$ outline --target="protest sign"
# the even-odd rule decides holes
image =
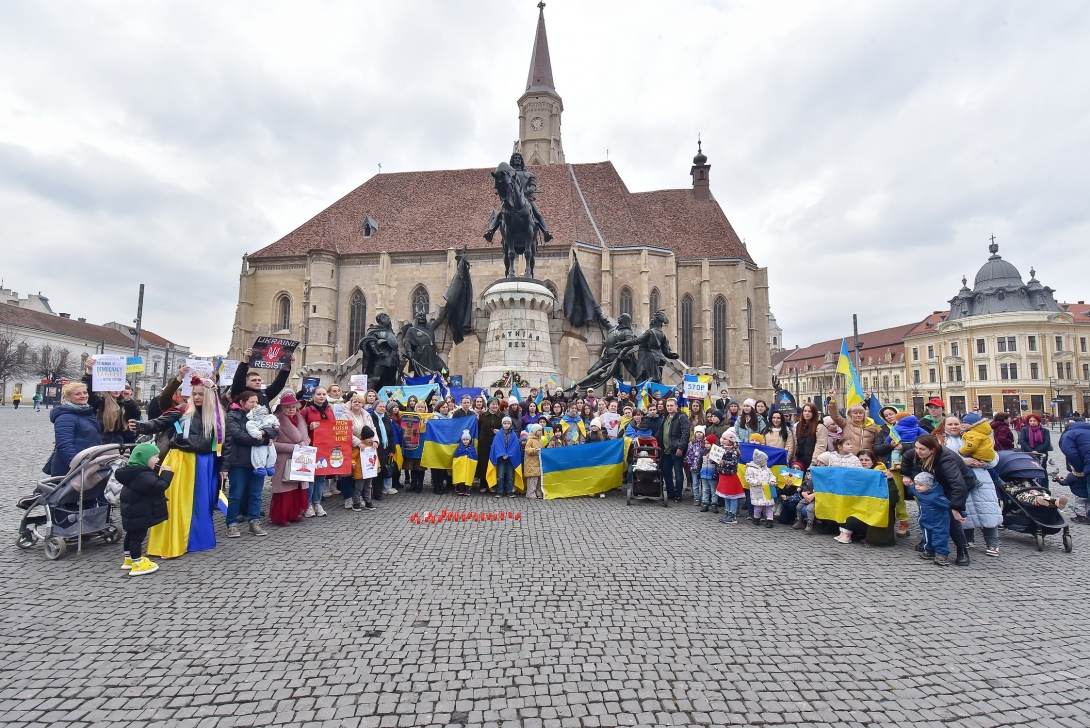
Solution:
[[[288,480],[292,481],[313,482],[314,478],[314,466],[317,460],[317,448],[310,446],[295,445],[291,459]]]
[[[352,449],[352,425],[351,421],[335,420],[322,420],[314,430],[310,433],[312,445],[317,448],[317,459],[315,471],[315,475],[349,475],[352,471],[351,455]]]
[[[721,462],[726,450],[718,445],[712,445],[709,452],[709,460],[717,464]]]
[[[357,392],[363,394],[367,392],[367,383],[368,379],[367,375],[351,375],[350,380],[350,391]]]
[[[192,393],[192,388],[191,379],[195,376],[201,379],[209,378],[215,381],[214,368],[213,362],[208,360],[187,358],[185,364],[190,370],[184,378],[181,385],[180,389],[182,396],[190,396]]]
[[[348,405],[342,402],[336,402],[331,405],[331,408],[334,414],[334,418],[337,420],[346,420],[350,419]]]
[[[227,359],[220,362],[219,371],[219,380],[218,382],[220,386],[229,386],[233,383],[233,379],[240,363],[239,361]]]
[[[798,487],[802,485],[804,475],[801,470],[790,468],[781,468],[779,472],[784,487],[794,486]]]
[[[145,371],[145,367],[143,357],[137,356],[126,358],[126,373],[141,373]]]
[[[608,433],[610,438],[616,438],[617,436],[621,417],[618,413],[607,412],[601,415],[602,422]]]
[[[684,383],[684,395],[685,399],[703,400],[708,397],[709,389],[709,383],[706,381],[699,381],[695,375],[686,375]]]
[[[249,368],[264,369],[291,370],[291,359],[299,343],[293,340],[270,337],[258,337],[252,347],[252,353],[248,364]]]
[[[364,479],[378,477],[379,473],[378,455],[377,450],[373,447],[367,447],[360,450],[361,468],[361,478]]]
[[[125,389],[127,385],[125,377],[127,368],[126,361],[127,357],[123,355],[103,355],[96,356],[92,371],[92,391],[99,392],[119,392]]]
[[[307,401],[311,400],[315,390],[317,389],[320,384],[320,377],[303,377],[301,383],[301,387],[298,395],[299,399]]]
[[[405,458],[421,458],[424,446],[423,434],[426,428],[426,421],[433,416],[429,413],[403,413],[401,417],[402,439],[402,453]]]

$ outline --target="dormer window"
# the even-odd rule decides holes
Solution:
[[[378,224],[370,216],[366,216],[361,227],[363,237],[370,238],[378,229]]]

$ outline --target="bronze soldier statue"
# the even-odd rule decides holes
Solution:
[[[587,375],[576,383],[575,387],[581,389],[585,387],[596,388],[602,387],[614,377],[623,379],[626,371],[636,382],[643,381],[636,378],[637,364],[635,353],[630,349],[622,350],[622,346],[636,338],[631,326],[631,315],[623,312],[615,322],[605,316],[607,332],[604,349],[601,357],[588,371]]]
[[[362,354],[362,372],[368,376],[368,388],[377,391],[381,388],[398,384],[401,364],[397,337],[394,332],[391,319],[386,313],[380,313],[376,318],[376,323],[370,326],[358,347]]]
[[[403,360],[414,376],[425,376],[446,371],[446,364],[438,354],[435,338],[435,331],[446,319],[446,305],[440,311],[440,316],[429,323],[426,314],[418,313],[415,317],[414,322],[406,327],[401,338]]]
[[[649,329],[638,338],[634,338],[622,344],[617,348],[623,353],[633,348],[638,347],[636,372],[634,378],[636,382],[651,381],[661,384],[662,370],[667,359],[679,359],[679,355],[671,350],[667,336],[662,330],[662,326],[668,324],[667,316],[663,310],[659,310],[652,315]]]

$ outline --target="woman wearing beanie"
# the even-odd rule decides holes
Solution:
[[[132,577],[155,572],[159,566],[143,556],[143,542],[147,537],[149,529],[168,520],[168,504],[165,494],[170,485],[173,474],[169,467],[164,466],[158,475],[155,470],[159,462],[159,449],[154,443],[147,442],[135,445],[128,459],[128,465],[117,470],[114,477],[123,485],[120,495],[120,507],[124,536],[124,561],[121,568],[129,570]]]
[[[743,402],[741,413],[738,418],[734,426],[735,432],[738,442],[745,443],[750,442],[750,437],[754,434],[759,434],[765,430],[767,426],[767,422],[756,411],[756,400],[749,398]]]
[[[275,412],[280,424],[278,434],[273,443],[277,457],[272,483],[272,499],[269,511],[269,521],[278,526],[287,526],[291,523],[304,521],[303,515],[308,505],[308,492],[310,483],[299,481],[292,481],[287,479],[290,474],[290,461],[296,446],[309,446],[310,440],[306,423],[299,413],[300,403],[292,392],[288,391],[281,396]]]

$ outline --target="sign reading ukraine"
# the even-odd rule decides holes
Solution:
[[[620,486],[624,468],[625,441],[621,439],[556,448],[547,448],[540,451],[543,493],[546,499],[550,499],[594,495]]]

